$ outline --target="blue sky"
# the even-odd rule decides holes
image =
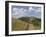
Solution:
[[[16,18],[19,18],[25,16],[32,16],[41,17],[41,7],[29,6],[17,6],[13,5],[12,8],[12,15],[14,16],[15,14]]]

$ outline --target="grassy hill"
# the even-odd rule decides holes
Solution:
[[[24,30],[26,27],[28,23],[24,22],[25,21],[18,20],[13,18],[12,21],[13,19],[12,24],[12,29],[13,31]]]
[[[12,18],[12,31],[16,31],[23,30],[35,30],[38,29],[36,30],[40,29],[41,25],[41,19],[40,18],[32,17],[23,17],[16,19],[17,18]]]
[[[26,22],[29,23],[31,23],[35,26],[40,26],[41,24],[41,19],[36,17],[32,17],[34,16],[30,17],[22,17],[18,19]]]

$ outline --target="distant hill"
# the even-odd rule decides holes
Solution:
[[[25,22],[34,24],[34,26],[38,26],[41,25],[41,19],[33,16],[29,17],[22,17],[17,19],[24,21],[25,21]]]

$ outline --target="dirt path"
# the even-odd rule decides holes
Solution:
[[[29,24],[29,30],[34,30],[36,28],[32,25],[34,24]]]
[[[32,24],[27,24],[25,28],[25,30],[34,30],[35,28],[36,27]]]

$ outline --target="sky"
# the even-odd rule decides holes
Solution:
[[[41,7],[29,6],[17,6],[13,5],[12,8],[12,16],[16,16],[16,18],[24,17],[25,16],[32,16],[41,17]]]

